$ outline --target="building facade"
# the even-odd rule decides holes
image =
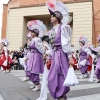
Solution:
[[[46,9],[45,2],[48,0],[10,0],[8,3],[3,5],[3,10],[4,8],[3,15],[2,32],[2,38],[3,38],[7,37],[10,42],[9,49],[12,50],[18,50],[20,46],[23,46],[26,41],[26,34],[28,33],[27,26],[27,22],[30,20],[35,19],[39,19],[43,21],[46,25],[48,29],[48,31],[51,27],[50,20],[50,15],[47,8]],[[73,22],[71,24],[72,29],[73,33],[72,40],[72,44],[76,46],[75,47],[77,50],[79,47],[78,43],[78,39],[80,35],[84,35],[88,37],[90,43],[94,43],[95,44],[97,43],[96,38],[99,33],[99,31],[100,23],[98,22],[99,14],[99,4],[100,0],[62,0],[68,8],[70,12],[70,16],[74,17],[73,18]]]

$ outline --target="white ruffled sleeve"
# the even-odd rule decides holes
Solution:
[[[44,50],[42,40],[40,38],[36,38],[35,41],[35,46],[41,54],[44,54]]]
[[[74,52],[74,51],[70,44],[71,43],[71,39],[72,31],[70,26],[68,25],[62,25],[61,28],[61,42],[62,48],[65,53],[67,53],[69,58],[71,57],[71,53]]]
[[[92,55],[91,51],[88,47],[84,47],[83,49],[85,53],[86,51],[87,55],[91,55],[90,56]]]

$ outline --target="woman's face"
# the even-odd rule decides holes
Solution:
[[[51,23],[53,23],[59,20],[53,15],[51,15]]]
[[[31,34],[32,38],[36,37],[36,35],[33,31]]]

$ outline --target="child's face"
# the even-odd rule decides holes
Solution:
[[[79,44],[80,46],[84,46],[83,45],[80,41]]]
[[[33,31],[31,34],[32,38],[36,37],[36,35]]]

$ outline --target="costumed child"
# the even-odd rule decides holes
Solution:
[[[31,20],[33,21],[29,21],[27,25],[28,28],[31,32],[32,39],[31,43],[29,47],[30,51],[30,53],[27,64],[28,68],[27,66],[28,69],[26,70],[30,73],[29,78],[33,83],[34,87],[34,88],[31,90],[36,91],[40,90],[41,86],[40,83],[40,79],[39,75],[42,74],[43,74],[44,70],[44,63],[43,59],[44,51],[43,44],[41,38],[45,32],[46,31],[46,27],[43,23],[42,21],[38,20]]]
[[[9,43],[7,39],[5,38],[1,40],[1,54],[0,61],[0,65],[3,69],[3,73],[7,72],[6,71],[10,72],[11,71],[10,66],[10,62],[11,60],[9,56],[7,47]]]
[[[79,54],[78,66],[80,70],[82,75],[78,78],[88,78],[89,76],[88,70],[88,66],[92,65],[91,64],[90,60],[89,59],[92,54],[91,55],[91,51],[88,47],[87,43],[88,41],[86,37],[84,36],[80,36],[79,41],[80,45]]]

